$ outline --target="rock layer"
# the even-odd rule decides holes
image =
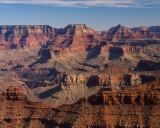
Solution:
[[[0,35],[1,49],[9,48],[13,49],[13,48],[29,46],[45,45],[46,44],[54,37],[54,31],[55,31],[52,27],[48,26],[41,25],[37,25],[33,26],[0,26]]]
[[[97,75],[85,75],[79,74],[81,75],[64,75],[64,78],[62,78],[62,83],[61,83],[63,87],[79,86],[77,85],[81,84],[85,84],[87,86],[98,86],[109,87],[118,86],[116,87],[126,86],[141,85],[143,80],[143,84],[147,82],[151,82],[157,79],[156,76],[148,76],[139,74],[124,74],[108,75],[103,74]],[[149,79],[149,78],[153,78],[154,79]]]
[[[160,36],[158,30],[149,30],[144,27],[139,31],[119,25],[105,32],[98,32],[82,24],[70,25],[61,29],[55,29],[49,26],[4,26],[0,27],[0,82],[1,98],[0,105],[2,106],[0,110],[0,127],[19,127],[23,127],[27,128],[31,127],[38,128],[43,127],[49,128],[53,126],[62,127],[122,127],[159,127],[159,81],[153,82],[154,81],[160,79],[159,61],[160,63]],[[56,108],[40,103],[38,101],[56,106],[64,105]],[[10,85],[16,86],[17,84],[18,88],[11,87],[4,92]],[[148,82],[154,83],[146,85]],[[97,95],[92,95],[99,92]],[[19,87],[21,91],[18,91]],[[36,101],[30,101],[31,99]],[[29,93],[33,91],[34,93]],[[27,95],[30,99],[29,101]],[[81,100],[77,102],[80,98]]]
[[[0,122],[0,127],[4,127],[17,128],[21,127],[30,128],[32,127],[37,128],[42,127],[46,128],[53,127],[58,127],[62,128],[64,127],[68,128],[73,127],[79,128],[96,127],[100,128],[119,127],[158,127],[160,123],[159,121],[160,115],[159,106],[160,108],[160,98],[159,87],[160,81],[156,81],[152,83],[144,86],[138,86],[117,91],[105,91],[103,90],[97,94],[92,96],[88,98],[86,97],[82,99],[76,103],[71,105],[64,105],[58,108],[53,108],[55,107],[45,105],[41,103],[30,101],[27,100],[23,93],[21,93],[16,89],[11,88],[6,92],[2,92],[1,97],[5,95],[8,97],[12,97],[12,99],[8,98],[2,98],[0,103],[1,107],[0,111],[1,113]],[[20,97],[17,100],[11,100],[16,97]],[[6,107],[6,105],[9,106],[11,107]]]

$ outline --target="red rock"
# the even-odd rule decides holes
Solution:
[[[96,31],[90,28],[83,24],[72,24],[67,26],[63,29],[59,29],[58,34],[55,38],[53,45],[53,46],[61,51],[61,53],[65,53],[66,51],[71,52],[81,51],[85,51],[88,47],[90,45],[94,45],[99,43],[99,37],[97,35]],[[67,46],[67,50],[66,49]],[[69,47],[69,51],[68,49]]]
[[[24,127],[28,128],[32,127],[37,128],[43,127],[47,128],[55,126],[56,127],[74,127],[78,128],[95,127],[101,128],[108,127],[159,127],[159,122],[160,124],[159,117],[160,113],[159,109],[160,105],[160,96],[159,89],[160,91],[159,83],[160,81],[155,81],[155,82],[142,86],[135,86],[131,88],[127,88],[122,90],[112,91],[102,91],[94,95],[89,97],[85,97],[74,104],[70,105],[64,105],[55,109],[54,106],[49,106],[38,102],[28,101],[25,95],[15,88],[10,88],[5,92],[1,93],[0,98],[4,102],[0,102],[1,109],[0,110],[1,115],[0,118],[0,127],[6,127],[15,128]],[[12,101],[7,98],[2,98],[6,96],[10,98],[13,94],[17,94],[11,97],[17,100]]]
[[[149,31],[149,29],[145,27],[142,27],[137,30],[138,29],[131,29],[121,25],[117,25],[119,26],[113,27],[109,30],[107,32],[107,40],[109,40],[115,42],[120,41],[124,41],[128,40],[128,39],[133,41],[134,40],[144,40],[153,39],[151,40],[155,39],[159,39],[160,35],[159,33]]]
[[[8,45],[17,45],[14,47],[20,46],[20,45],[17,44],[21,44],[21,46],[32,46],[39,45],[43,45],[47,43],[53,36],[54,38],[54,29],[52,27],[48,26],[40,26],[36,25],[38,26],[1,26],[0,29],[0,42],[1,42],[5,45],[6,43],[6,48],[11,48],[13,47]],[[10,44],[7,44],[8,43]]]

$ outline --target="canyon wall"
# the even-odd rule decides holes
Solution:
[[[52,38],[54,38],[55,31],[52,27],[43,25],[37,25],[33,26],[0,26],[0,49],[13,49],[18,47],[22,47],[22,48],[26,46],[30,46],[43,45],[47,44]]]
[[[149,82],[151,82],[157,79],[157,77],[155,76],[150,76],[139,74],[120,74],[108,75],[102,74],[96,75],[90,75],[81,74],[77,75],[65,75],[64,78],[62,78],[61,84],[62,88],[68,87],[77,86],[81,84],[83,84],[89,87],[94,86],[111,87],[120,87],[127,86],[140,85]]]
[[[70,47],[71,51],[73,51],[80,50],[81,48],[77,48],[79,47],[86,47],[82,49],[85,50],[87,49],[85,48],[91,46],[93,47],[99,45],[101,42],[106,41],[118,42],[119,41],[129,42],[140,41],[155,40],[159,40],[160,38],[160,32],[158,31],[151,31],[152,29],[137,31],[137,29],[131,29],[124,26],[120,25],[113,27],[104,33],[102,32],[96,32],[94,29],[90,28],[83,24],[71,24],[64,27],[66,28],[57,29],[47,25],[36,25],[30,26],[32,25],[20,26],[0,26],[0,50],[5,49],[12,49],[20,47],[31,46],[42,45],[51,44],[52,47],[61,48]],[[156,26],[154,29],[156,30]],[[157,28],[158,30],[158,25]]]
[[[130,127],[159,127],[160,123],[159,121],[160,115],[159,106],[160,108],[160,89],[159,87],[160,81],[155,81],[147,85],[142,86],[138,86],[115,91],[107,91],[103,90],[100,92],[92,96],[83,98],[76,103],[71,105],[64,105],[60,107],[56,108],[52,106],[45,105],[41,103],[37,102],[29,101],[27,100],[25,95],[16,88],[11,87],[6,91],[0,94],[1,100],[0,104],[1,106],[0,113],[1,111],[0,120],[0,127],[4,127],[17,128],[22,127],[29,128],[33,127],[36,128],[43,127],[47,128],[54,127],[58,127],[62,128],[64,127],[68,128],[72,127],[81,128],[85,128],[89,127],[94,128],[98,127],[99,128],[107,128],[112,127],[116,128],[123,127],[125,128]]]

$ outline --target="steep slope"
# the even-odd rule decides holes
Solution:
[[[130,29],[126,27],[121,25],[122,24],[117,25],[119,26],[113,27],[109,30],[108,31],[107,35],[107,39],[111,41],[116,41],[129,39],[129,38],[131,34],[131,30]]]
[[[50,47],[55,50],[58,50],[63,53],[67,52],[71,52],[82,51],[87,50],[87,48],[95,45],[99,43],[99,38],[96,32],[96,31],[91,28],[90,28],[83,24],[71,24],[65,27],[66,28],[60,29],[58,30],[58,34],[57,34],[53,43]]]

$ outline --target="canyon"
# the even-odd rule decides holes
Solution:
[[[70,24],[63,28],[57,29],[47,25],[0,26],[0,86],[1,98],[0,102],[1,106],[1,127],[21,128],[19,127],[32,128],[70,127],[81,128],[89,127],[93,128],[124,127],[159,127],[159,105],[160,63],[160,26],[143,27],[129,28],[122,25],[118,25],[102,32],[97,31],[83,24]]]
[[[21,127],[30,128],[38,128],[42,127],[49,128],[63,127],[68,128],[72,127],[75,128],[83,128],[87,127],[94,128],[107,128],[111,127],[115,128],[136,127],[134,128],[145,127],[159,127],[160,124],[159,119],[160,113],[159,109],[160,105],[160,81],[155,81],[148,84],[136,86],[128,88],[122,88],[122,90],[113,91],[109,90],[102,90],[98,93],[89,97],[85,97],[81,99],[77,102],[71,105],[63,105],[59,107],[50,106],[39,102],[35,102],[27,100],[27,96],[21,91],[16,87],[11,86],[4,92],[2,92],[0,96],[1,100],[0,104],[2,105],[0,110],[1,114],[0,121],[0,127],[4,127],[17,128]]]

